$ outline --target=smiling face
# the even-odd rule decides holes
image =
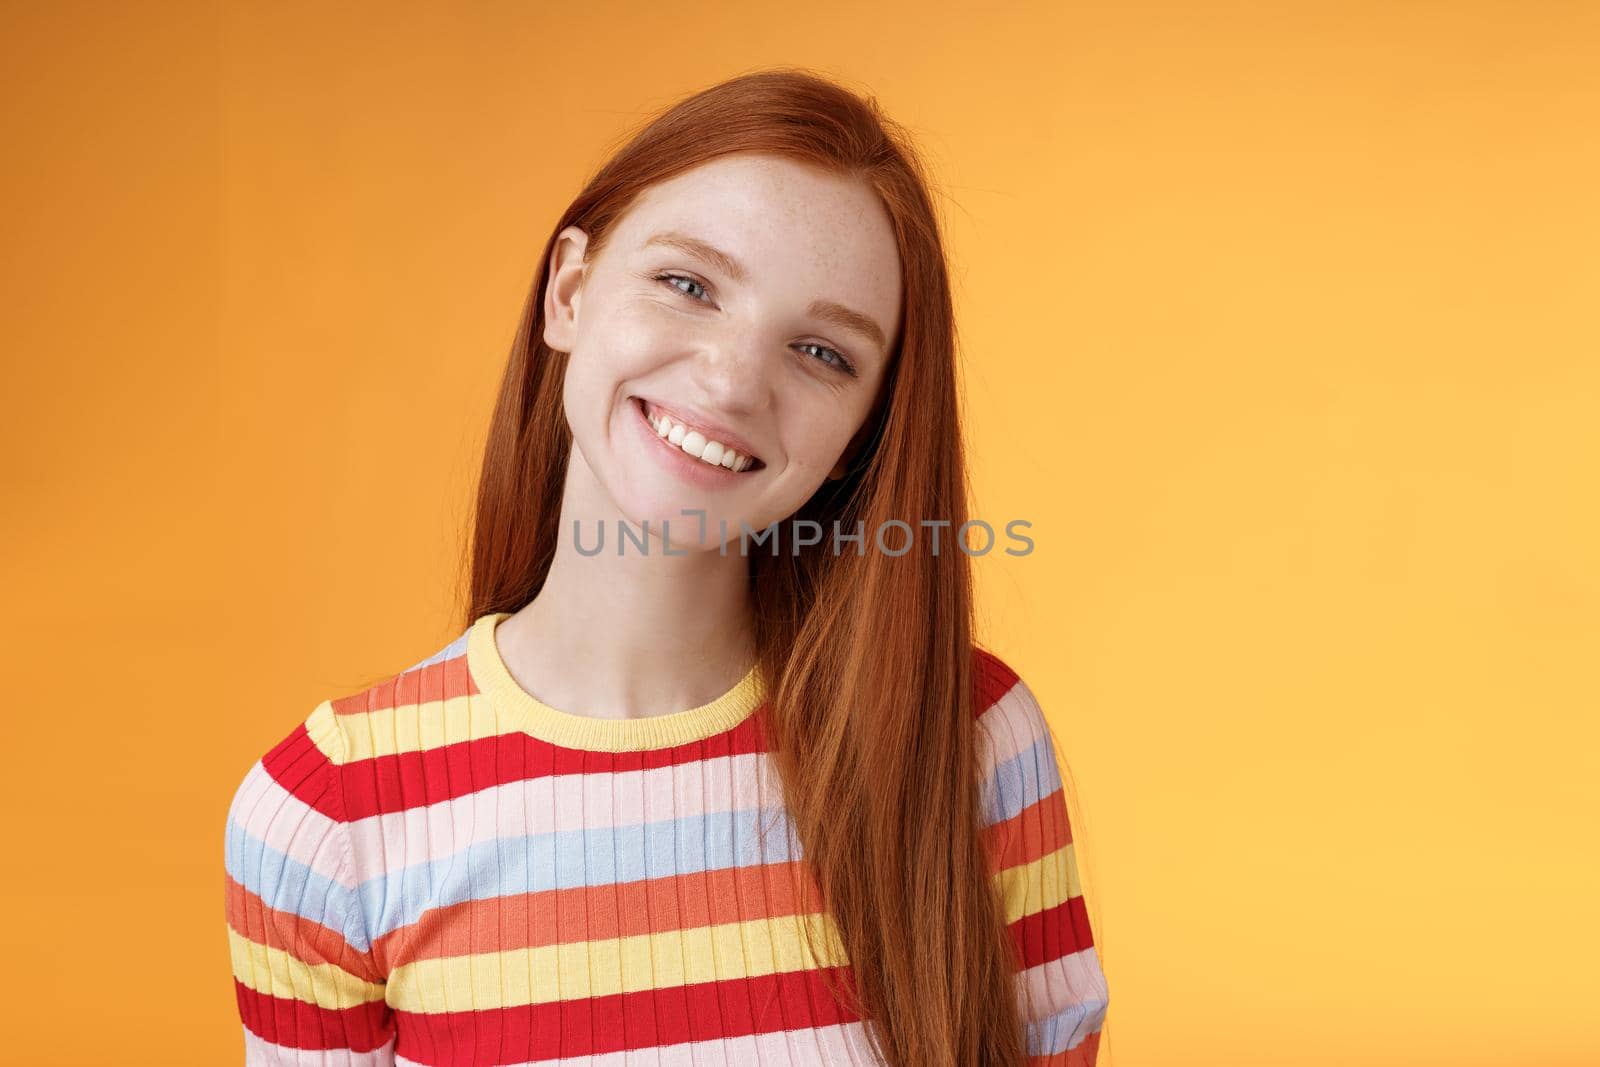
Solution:
[[[901,267],[889,215],[867,184],[773,155],[743,154],[716,159],[651,187],[615,222],[599,255],[585,262],[587,235],[575,226],[563,230],[553,251],[545,297],[545,342],[570,355],[564,385],[565,411],[574,436],[574,465],[582,463],[625,518],[659,531],[661,518],[672,519],[674,547],[699,527],[684,508],[705,510],[708,548],[720,544],[719,519],[734,541],[743,521],[756,531],[792,515],[831,476],[838,476],[880,390],[900,325]]]

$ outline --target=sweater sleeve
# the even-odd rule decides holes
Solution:
[[[243,1028],[245,1065],[312,1067],[388,1067],[395,1063],[395,1022],[385,999],[386,981],[364,919],[339,781],[344,749],[331,704],[326,701],[249,769],[230,803],[225,829],[226,921],[236,999]]]
[[[986,844],[1020,964],[1015,983],[1025,1025],[1030,1067],[1094,1067],[1109,993],[1095,948],[1082,893],[1060,771],[1050,729],[1031,690],[997,658],[981,652],[979,742],[984,755]]]

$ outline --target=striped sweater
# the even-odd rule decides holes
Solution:
[[[247,1064],[382,1065],[873,1065],[862,1022],[833,1001],[821,979],[826,968],[854,989],[833,923],[813,893],[796,900],[788,865],[803,863],[763,741],[763,689],[755,670],[713,702],[678,713],[628,720],[599,719],[551,709],[517,685],[497,649],[498,613],[484,615],[435,655],[354,695],[325,701],[249,769],[231,801],[225,829],[226,913],[232,970]],[[1026,1021],[1030,1067],[1094,1065],[1108,995],[1086,915],[1051,734],[1031,691],[998,657],[976,649],[977,707],[987,776],[985,839],[1020,963],[1014,986]]]

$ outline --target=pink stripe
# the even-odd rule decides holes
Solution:
[[[395,1041],[393,1037],[380,1048],[367,1052],[353,1052],[346,1049],[298,1049],[279,1045],[265,1040],[245,1028],[245,1067],[390,1067],[398,1062],[410,1062],[396,1059],[394,1055]]]
[[[805,1064],[820,1067],[880,1067],[882,1061],[873,1057],[862,1022],[681,1043],[625,1051],[518,1062],[505,1067],[643,1067],[705,1067],[752,1064]],[[398,1056],[394,1061],[396,1067],[428,1067],[424,1062]]]
[[[344,851],[336,833],[337,823],[286,790],[274,779],[261,762],[256,762],[237,791],[229,815],[249,836],[346,888],[355,887],[350,872],[342,868]]]
[[[480,842],[590,827],[625,827],[663,820],[783,805],[776,771],[766,752],[715,757],[694,763],[612,773],[569,774],[521,780],[493,786],[441,802],[355,820],[350,825],[357,864],[373,868],[357,871],[360,880],[449,856]]]
[[[1046,723],[1043,714],[1031,692],[1020,680],[977,719],[982,735],[988,739],[988,766],[994,767],[1026,750],[1047,733]]]
[[[1094,946],[1089,946],[1081,950],[1024,970],[1014,976],[1025,1020],[1042,1020],[1074,1004],[1091,1004],[1090,1018],[1085,1023],[1085,1031],[1098,1030],[1107,1004],[1107,989]]]

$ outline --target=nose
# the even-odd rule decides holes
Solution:
[[[729,330],[705,342],[698,354],[695,365],[695,376],[706,402],[728,413],[747,413],[763,409],[767,404],[771,387],[771,355],[753,330]]]

